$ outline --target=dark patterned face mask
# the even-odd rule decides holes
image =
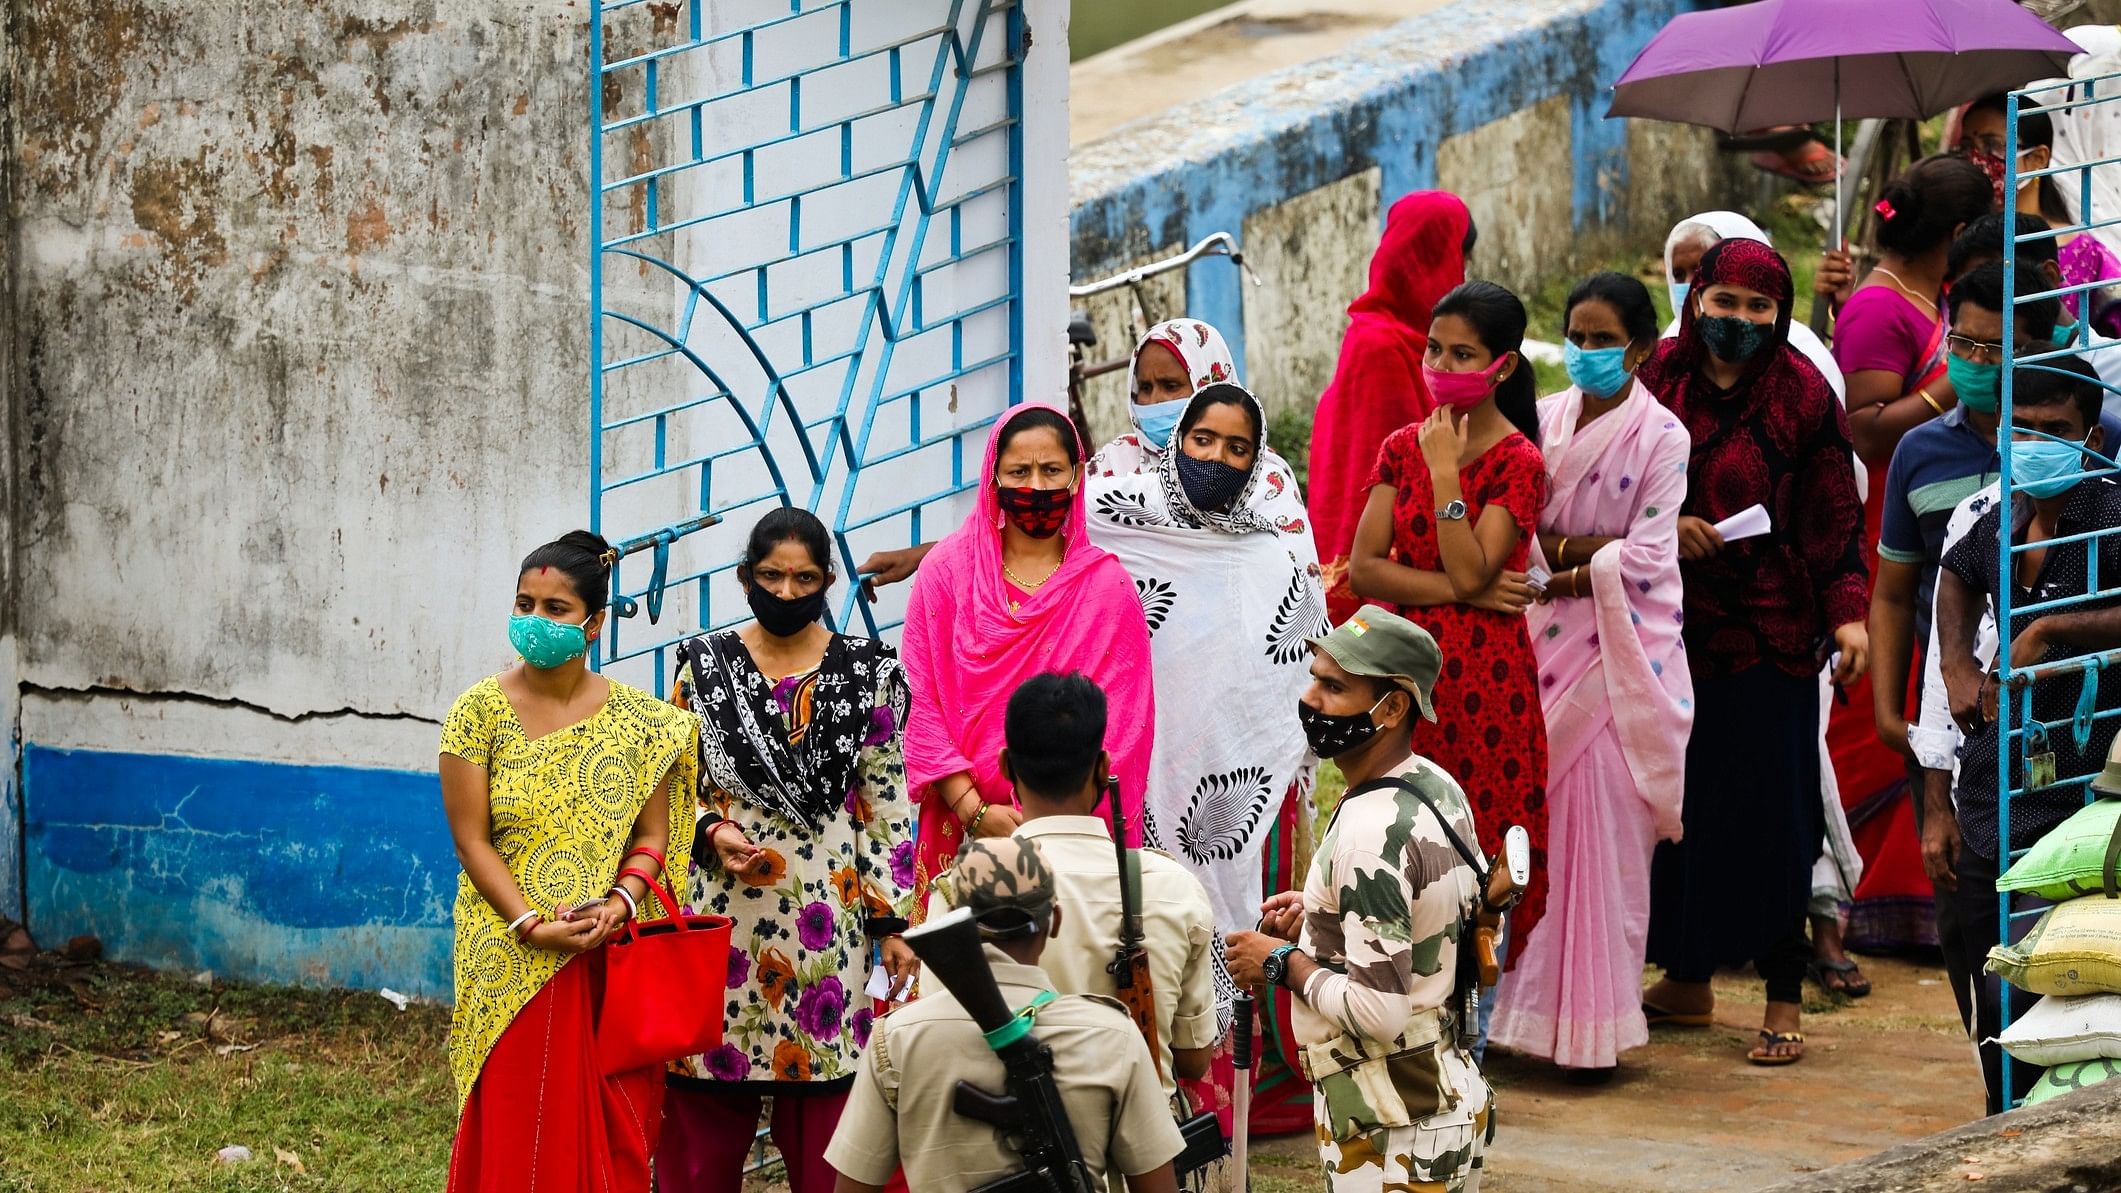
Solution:
[[[1323,759],[1334,758],[1360,747],[1371,739],[1381,729],[1370,716],[1384,697],[1380,697],[1369,709],[1361,713],[1342,715],[1329,714],[1299,702],[1298,717],[1307,740],[1313,752]]]
[[[1225,510],[1242,489],[1250,476],[1250,470],[1237,468],[1217,460],[1199,460],[1181,450],[1176,461],[1178,476],[1186,497],[1197,510],[1218,511]]]
[[[1068,488],[1040,489],[1025,487],[998,487],[997,496],[1000,507],[1022,532],[1031,537],[1041,539],[1052,537],[1062,529],[1067,519],[1073,495]]]
[[[1703,341],[1711,353],[1721,360],[1734,364],[1748,361],[1765,346],[1771,327],[1733,316],[1704,316],[1699,319],[1698,328]]]

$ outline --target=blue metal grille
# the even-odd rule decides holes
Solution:
[[[778,504],[815,510],[834,534],[840,576],[832,614],[837,625],[875,634],[896,624],[895,604],[872,609],[858,599],[853,567],[872,550],[931,539],[953,525],[980,455],[977,434],[1021,391],[1021,10],[1013,0],[680,0],[604,0],[592,17],[591,160],[590,525],[627,549],[614,574],[616,616],[599,646],[599,664],[659,692],[670,668],[669,648],[689,634],[749,617],[731,572],[751,523]]]
[[[2093,708],[2101,671],[2121,665],[2121,651],[2091,652],[2029,668],[2012,667],[2009,629],[2016,615],[2059,612],[2121,592],[2121,577],[2099,575],[2099,541],[2121,534],[2121,527],[2110,527],[2013,546],[2011,534],[1999,535],[2002,584],[1995,598],[1999,633],[1996,666],[2000,688],[1998,702],[1999,860],[2004,867],[2027,851],[2010,849],[2012,804],[2025,794],[2033,767],[2022,767],[2020,784],[2012,785],[2013,761],[2040,752],[2042,742],[2075,733],[2081,746],[2096,721],[2121,717],[2121,710],[2099,713]],[[2025,294],[2015,292],[2020,245],[2092,232],[2121,224],[2121,213],[2096,211],[2093,172],[2121,170],[2121,156],[2019,171],[2018,119],[2022,113],[2042,112],[2057,120],[2084,109],[2121,102],[2121,73],[2031,87],[2011,94],[2007,100],[2006,196],[2017,195],[2020,185],[2051,177],[2075,199],[2078,221],[2022,236],[2013,231],[2007,239],[2004,296],[2008,308],[2044,299],[2076,298],[2080,313],[2069,345],[2020,354],[2005,326],[2000,408],[2000,483],[2006,529],[2015,504],[2022,499],[2013,475],[2014,370],[2019,367],[2058,372],[2049,362],[2095,348],[2094,305],[2099,292],[2121,283],[2121,278],[2108,277]],[[2089,570],[2085,593],[2025,604],[2014,601],[2014,572],[2022,552],[2084,542]],[[2082,672],[2085,695],[2074,716],[2044,723],[2033,716],[2030,696],[2034,683],[2053,683]],[[2015,910],[2010,893],[1998,893],[2000,936],[2006,945],[2042,908]],[[2113,476],[2117,446],[2107,443],[2078,479]],[[2054,775],[2055,784],[2082,786],[2098,774],[2102,759],[2088,759],[2088,773]],[[2023,1002],[2006,983],[2001,988],[2002,1023],[2008,1027]],[[2002,1073],[2006,1104],[2017,1103],[2010,1095],[2014,1063],[2005,1052]],[[2121,352],[2121,346],[2098,350]]]

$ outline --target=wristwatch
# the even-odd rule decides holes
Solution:
[[[1261,967],[1263,976],[1269,984],[1278,987],[1283,984],[1288,972],[1287,956],[1299,949],[1295,943],[1288,943],[1275,948],[1263,959]]]
[[[1468,508],[1462,499],[1454,499],[1436,511],[1436,517],[1440,520],[1465,520],[1468,515]]]

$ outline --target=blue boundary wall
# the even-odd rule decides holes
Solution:
[[[49,748],[30,744],[22,754],[30,923],[41,943],[51,948],[80,933],[100,936],[107,956],[160,967],[285,983],[395,989],[445,999],[451,994],[451,910],[458,870],[433,773]]]
[[[1465,0],[1400,23],[1331,57],[1263,76],[1158,118],[1158,133],[1137,137],[1131,125],[1078,150],[1073,161],[1072,256],[1079,276],[1154,246],[1193,242],[1216,231],[1235,230],[1256,212],[1374,167],[1380,171],[1381,210],[1408,192],[1437,186],[1436,148],[1443,142],[1560,95],[1571,98],[1572,229],[1555,231],[1560,242],[1593,228],[1620,231],[1629,181],[1627,120],[1605,120],[1610,85],[1671,16],[1703,6],[1690,0]],[[1235,269],[1202,266],[1189,270],[1186,312],[1221,329],[1238,361],[1245,361],[1242,280]],[[1553,273],[1579,265],[1580,247],[1557,252]]]

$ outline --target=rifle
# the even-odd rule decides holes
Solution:
[[[967,1011],[1005,1067],[1005,1091],[998,1095],[959,1079],[952,1106],[958,1114],[1002,1129],[1010,1147],[1026,1162],[1024,1171],[980,1185],[973,1193],[1104,1193],[1084,1160],[1054,1076],[1052,1050],[1029,1032],[1031,1018],[1010,1012],[983,953],[978,928],[969,909],[959,908],[903,935],[929,974],[933,974]]]
[[[1117,778],[1108,776],[1104,783],[1118,864],[1118,876],[1122,905],[1121,923],[1114,958],[1106,967],[1115,980],[1115,997],[1123,1003],[1144,1039],[1160,1080],[1164,1074],[1154,999],[1153,984],[1143,929],[1140,857],[1138,851],[1129,849],[1125,842],[1125,826]]]

